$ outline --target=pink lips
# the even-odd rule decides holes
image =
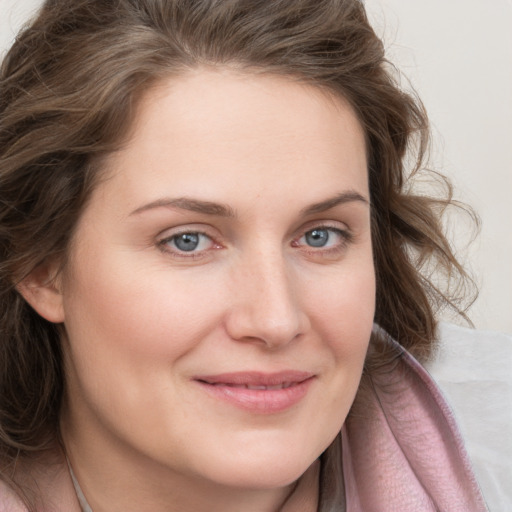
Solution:
[[[275,373],[247,372],[228,373],[209,376],[198,376],[193,379],[210,395],[225,401],[239,408],[254,412],[267,414],[281,412],[291,407],[300,401],[306,394],[314,378],[314,374],[310,373],[292,370]]]

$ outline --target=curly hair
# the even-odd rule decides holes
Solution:
[[[410,179],[422,171],[429,142],[428,120],[420,100],[400,87],[393,67],[386,61],[383,45],[370,26],[361,0],[72,0],[47,0],[33,21],[19,35],[1,65],[0,82],[0,459],[12,464],[17,454],[41,450],[56,436],[64,379],[61,363],[60,328],[38,316],[17,292],[16,285],[42,263],[53,260],[64,262],[75,225],[101,173],[101,158],[120,146],[130,126],[139,98],[153,83],[196,67],[233,65],[250,73],[264,72],[293,78],[333,92],[348,101],[356,113],[366,135],[372,218],[372,237],[377,283],[375,322],[421,359],[428,357],[435,341],[437,308],[449,306],[463,314],[458,296],[442,290],[429,276],[433,269],[458,283],[468,281],[443,232],[440,213],[452,202],[450,186],[445,182],[443,198],[415,193]]]

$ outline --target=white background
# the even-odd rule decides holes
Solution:
[[[469,314],[478,328],[512,332],[512,4],[511,0],[366,0],[367,9],[378,34],[384,37],[389,57],[408,77],[424,101],[430,116],[434,134],[434,149],[430,166],[447,174],[456,185],[456,196],[474,207],[482,219],[482,231],[469,250],[465,246],[469,236],[466,223],[452,220],[458,251],[468,262],[480,287],[480,296]],[[4,51],[11,43],[15,33],[21,25],[40,4],[40,0],[0,0],[0,51]]]

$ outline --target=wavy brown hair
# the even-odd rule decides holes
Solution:
[[[414,193],[410,177],[420,172],[428,143],[428,122],[421,102],[398,86],[394,71],[385,58],[383,45],[370,26],[360,0],[47,0],[34,20],[19,35],[3,61],[0,77],[0,459],[11,464],[19,453],[42,450],[56,436],[64,379],[61,364],[60,327],[39,317],[16,291],[16,285],[45,261],[64,261],[75,224],[102,170],[102,157],[119,147],[130,126],[139,97],[157,81],[202,66],[234,66],[249,73],[261,72],[285,76],[326,89],[346,99],[352,105],[365,131],[368,153],[374,256],[377,279],[376,322],[416,355],[427,358],[435,340],[436,310],[447,305],[459,310],[458,297],[441,291],[426,274],[435,268],[460,283],[467,277],[452,252],[441,227],[439,214],[451,201],[451,190],[446,186],[444,199]],[[405,168],[405,156],[413,154],[411,169]]]

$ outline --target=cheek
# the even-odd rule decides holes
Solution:
[[[312,328],[317,334],[320,342],[316,349],[324,355],[325,366],[322,373],[324,377],[323,383],[324,387],[321,396],[318,400],[318,417],[322,417],[318,439],[330,442],[339,431],[347,416],[358,389],[373,325],[375,301],[375,279],[372,265],[360,267],[354,267],[338,273],[337,278],[324,283],[323,289],[312,290],[311,301],[314,305],[311,310]],[[317,449],[326,448],[322,444]]]
[[[117,361],[131,360],[136,363],[158,364],[163,359],[171,360],[179,357],[195,346],[212,329],[212,324],[218,317],[214,288],[199,280],[188,280],[184,274],[169,279],[169,272],[105,260],[93,262],[94,270],[88,265],[74,276],[72,291],[65,302],[66,316],[66,327],[70,339],[75,341],[75,350],[90,351],[87,356],[91,358],[101,355],[115,357]]]
[[[328,340],[336,355],[348,356],[352,353],[360,353],[364,350],[373,326],[375,307],[376,285],[373,264],[369,257],[366,264],[361,261],[353,265],[347,265],[323,282],[309,291],[311,307],[311,317],[315,323],[316,329],[323,333],[323,339]]]
[[[358,389],[374,321],[375,301],[375,278],[372,261],[368,259],[368,265],[346,266],[336,279],[332,279],[324,288],[322,293],[316,293],[313,318],[314,328],[322,341],[322,347],[318,349],[327,351],[329,366],[326,374],[330,376],[329,391],[324,394],[324,401],[321,408],[327,416],[325,425],[330,428],[329,435],[335,435],[349,411]]]

